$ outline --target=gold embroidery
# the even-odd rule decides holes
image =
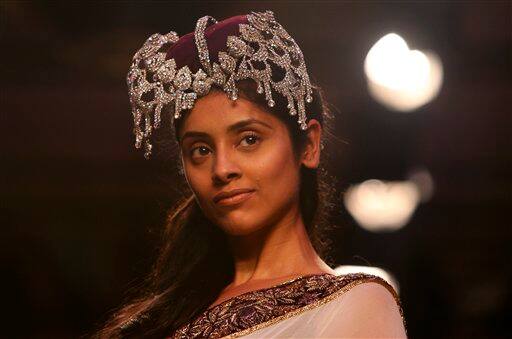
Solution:
[[[375,282],[381,284],[389,290],[398,306],[404,327],[407,335],[406,325],[400,300],[396,292],[390,284],[380,277],[363,273],[355,273],[339,276],[328,274],[314,274],[297,277],[271,287],[247,292],[227,300],[208,309],[198,318],[177,330],[171,338],[195,338],[199,337],[220,338],[238,338],[295,316],[330,302],[355,286],[367,282]]]
[[[357,285],[368,282],[376,282],[387,288],[392,294],[398,306],[405,330],[405,320],[400,300],[394,288],[383,279],[379,277],[372,277],[368,278],[366,277],[362,279],[354,281],[346,285],[339,290],[322,299],[316,301],[301,308],[289,312],[283,315],[238,332],[237,332],[221,338],[228,339],[241,337],[270,326],[318,307],[323,305],[335,299]]]
[[[209,311],[213,309],[214,308],[224,306],[228,306],[230,305],[238,299],[235,299],[255,292],[256,292],[264,290],[267,290],[280,287],[284,285],[289,284],[301,279],[316,276],[319,274],[308,274],[306,275],[302,275],[271,286],[269,287],[263,288],[256,290],[249,291],[230,298],[213,306],[208,308],[207,311]]]

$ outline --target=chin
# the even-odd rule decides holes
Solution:
[[[238,217],[232,216],[227,218],[227,220],[223,220],[217,223],[222,230],[228,235],[233,236],[246,236],[256,232],[264,228],[264,222],[255,222],[255,218],[249,218],[252,220],[243,220],[247,218],[236,216]]]

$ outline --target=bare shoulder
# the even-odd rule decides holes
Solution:
[[[399,338],[407,338],[403,316],[399,299],[392,287],[383,280],[379,280],[363,281],[355,285],[346,291],[339,300],[339,305],[342,310],[338,319],[339,329],[343,336],[360,337]]]

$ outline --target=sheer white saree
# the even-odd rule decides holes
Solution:
[[[406,338],[405,324],[401,314],[400,306],[395,300],[393,294],[377,283],[363,283],[341,292],[333,298],[326,298],[297,311],[291,312],[279,319],[258,325],[243,332],[236,333],[227,337],[258,338],[384,338]],[[373,304],[371,310],[365,310],[369,305],[362,306],[360,302]],[[354,314],[355,310],[362,314]],[[366,299],[361,302],[361,298]]]
[[[249,292],[230,299],[206,311],[196,319],[174,333],[172,338],[338,338],[373,337],[406,338],[405,322],[399,298],[393,288],[384,279],[370,274],[357,273],[338,276],[327,274],[304,276],[273,287]]]

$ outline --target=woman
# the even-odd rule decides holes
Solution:
[[[215,338],[224,337],[406,337],[405,328],[399,300],[391,285],[376,276],[361,274],[339,276],[322,260],[323,250],[321,209],[327,207],[324,197],[329,187],[323,187],[319,170],[325,120],[329,116],[319,89],[311,85],[301,50],[295,42],[275,19],[271,11],[228,18],[220,23],[209,17],[199,18],[195,31],[180,38],[173,32],[164,35],[154,34],[136,54],[128,76],[128,84],[135,123],[136,147],[144,146],[146,158],[152,154],[151,140],[159,142],[160,147],[175,139],[177,162],[192,193],[170,213],[163,239],[163,245],[144,294],[119,310],[96,336],[101,337]]]

